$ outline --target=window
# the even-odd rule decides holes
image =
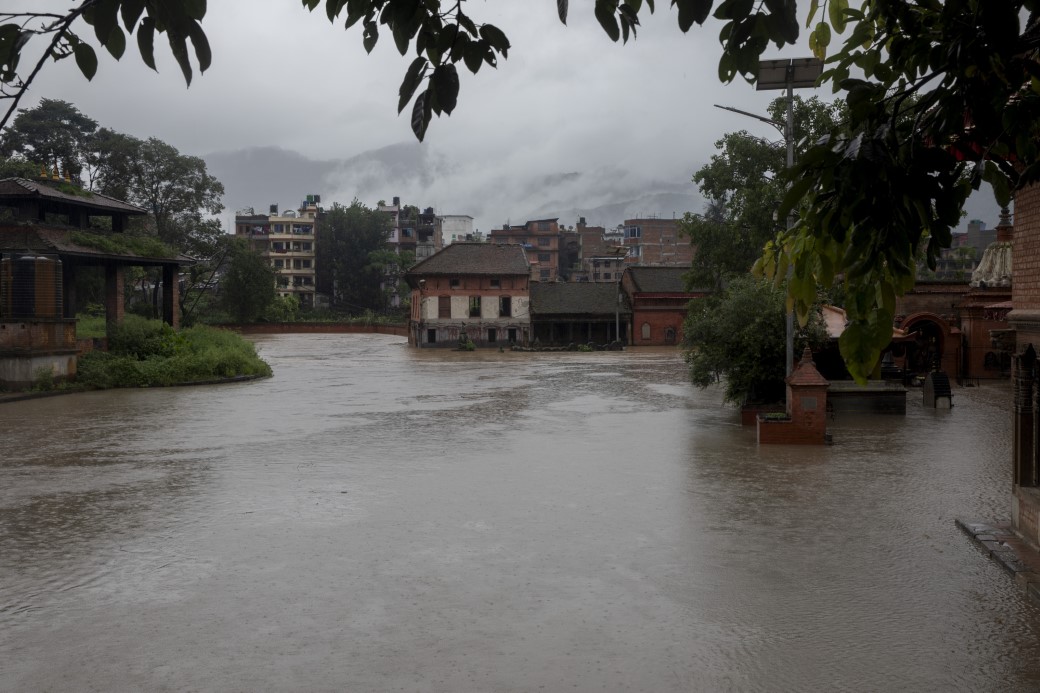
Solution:
[[[414,230],[410,228],[401,228],[401,234],[402,238],[412,238],[414,235]]]
[[[511,296],[502,296],[499,300],[499,312],[500,316],[511,316]]]
[[[550,277],[550,270],[548,269],[541,269],[540,272],[540,279],[545,280],[549,279]]]
[[[641,337],[645,340],[649,340],[651,336],[651,329],[649,323],[643,323],[641,329]]]
[[[495,343],[497,340],[497,330],[493,328],[489,328],[487,332],[487,341],[490,343]]]
[[[427,343],[436,343],[437,340],[436,337],[437,332],[436,329],[428,329],[427,332],[427,340],[426,338]]]
[[[455,289],[460,288],[460,279],[458,278],[451,278],[449,281],[450,288]]]
[[[275,261],[274,259],[274,267],[277,269],[283,269],[284,267],[284,261],[280,259],[276,259]]]
[[[490,281],[490,287],[493,288],[500,288],[501,286],[501,282],[499,278],[492,278],[488,281]]]
[[[481,317],[481,296],[471,296],[469,302],[469,317]]]
[[[625,228],[625,238],[641,238],[641,227],[637,226],[630,226]]]
[[[548,237],[538,237],[538,245],[541,246],[546,247],[551,245],[551,239]]]
[[[666,343],[670,344],[675,343],[676,339],[676,330],[672,327],[667,327],[665,330],[665,339]]]
[[[438,318],[443,319],[451,319],[451,296],[438,296]]]
[[[305,251],[311,251],[312,249],[312,243],[308,242],[304,242],[303,244],[302,242],[302,250]]]
[[[312,261],[308,259],[304,259],[303,261],[302,259],[302,266],[304,269],[308,269],[312,267]]]
[[[547,253],[539,253],[537,257],[538,257],[538,262],[542,262],[545,263],[550,262],[551,258],[551,254]]]
[[[507,330],[508,340],[512,343],[516,343],[517,339],[517,332],[516,328],[510,328]]]
[[[302,260],[299,259],[295,259],[294,261],[293,259],[293,269],[303,269]]]
[[[284,231],[284,225],[282,224],[275,224],[274,227],[274,233],[283,233]]]

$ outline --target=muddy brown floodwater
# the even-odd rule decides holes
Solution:
[[[926,410],[912,391],[906,417],[842,417],[832,423],[833,447],[759,447],[716,390],[699,391],[686,382],[683,362],[674,351],[538,354],[410,350],[399,338],[373,335],[287,335],[256,339],[276,374],[269,380],[225,386],[88,393],[0,406],[0,691],[201,691],[1032,691],[1040,689],[1040,611],[955,527],[954,519],[991,520],[1009,515],[1009,387],[957,389],[954,410]]]

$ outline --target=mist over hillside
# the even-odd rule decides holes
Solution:
[[[530,219],[559,218],[561,225],[573,226],[581,216],[592,226],[614,227],[629,218],[681,218],[686,211],[702,212],[704,201],[691,181],[692,171],[657,172],[652,177],[618,165],[560,172],[516,173],[492,161],[463,165],[452,160],[450,154],[419,143],[408,142],[366,151],[348,159],[316,160],[286,149],[270,145],[204,155],[209,169],[225,186],[226,220],[238,210],[251,207],[263,213],[274,203],[282,210],[296,207],[309,194],[320,194],[323,204],[348,204],[355,198],[370,206],[398,195],[404,203],[434,208],[439,214],[462,214],[474,217],[474,228],[486,232],[506,224],[521,224]],[[987,188],[971,197],[961,229],[972,219],[982,219],[990,229],[998,223],[999,209]]]
[[[520,175],[489,162],[463,166],[452,161],[450,155],[417,143],[402,143],[364,152],[348,159],[314,160],[287,149],[271,146],[218,152],[204,156],[210,172],[224,184],[227,215],[248,207],[264,213],[272,203],[281,209],[294,208],[309,194],[320,194],[324,205],[336,202],[348,204],[355,198],[370,206],[398,195],[404,203],[434,207],[440,214],[466,214],[474,217],[474,228],[487,232],[506,223],[519,224],[531,219],[557,217],[563,225],[574,225],[581,216],[590,225],[613,227],[629,218],[650,216],[679,217],[686,211],[699,211],[703,205],[686,172],[678,172],[673,182],[660,175],[650,179],[616,167]]]

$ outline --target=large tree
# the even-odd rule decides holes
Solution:
[[[696,249],[690,280],[693,285],[719,289],[730,275],[748,272],[757,258],[761,256],[763,247],[785,222],[776,215],[786,189],[786,144],[785,140],[769,141],[742,131],[728,133],[714,144],[718,152],[693,177],[707,203],[702,215],[687,213],[679,225]],[[796,96],[793,103],[793,141],[797,157],[813,142],[839,125],[842,117],[842,103],[827,104],[814,97],[806,101]],[[786,115],[786,98],[779,98],[770,103],[768,115],[782,133]]]
[[[683,346],[692,381],[702,389],[722,380],[725,400],[736,404],[782,402],[785,395],[785,298],[782,290],[767,281],[745,274],[733,278],[724,290],[703,300],[693,302],[683,327]],[[813,309],[806,324],[797,331],[796,340],[798,346],[821,347],[827,339],[819,312]]]
[[[385,250],[390,231],[390,219],[388,215],[369,208],[355,199],[350,206],[335,204],[325,212],[318,225],[315,244],[316,282],[318,291],[329,296],[332,307],[353,313],[384,309],[384,298],[381,286],[384,276]]]
[[[13,121],[11,127],[6,129],[0,137],[0,152],[6,157],[17,157],[34,164],[38,173],[41,166],[46,168],[49,174],[57,166],[62,174],[67,173],[77,180],[84,166],[86,149],[98,127],[97,122],[82,113],[72,104],[64,101],[43,98],[36,107],[19,112]]]
[[[851,324],[842,337],[841,348],[854,376],[865,379],[888,339],[896,296],[914,283],[914,257],[924,238],[929,264],[948,243],[968,194],[986,180],[1005,204],[1013,191],[1040,178],[1040,26],[1037,21],[1040,0],[862,0],[855,8],[846,0],[808,0],[809,48],[824,58],[836,33],[847,36],[821,79],[843,93],[849,106],[847,128],[807,151],[797,168],[785,206],[799,209],[799,225],[770,249],[759,269],[779,279],[794,265],[788,291],[804,318],[820,282],[828,286],[840,277],[850,298],[846,305]],[[88,22],[98,43],[118,59],[126,49],[127,33],[135,34],[142,59],[153,68],[155,34],[164,33],[187,81],[193,76],[189,41],[200,71],[210,66],[211,50],[200,23],[206,12],[206,0],[84,0],[66,13],[24,12],[4,15],[0,30],[0,91],[12,101],[0,125],[4,127],[34,76],[47,60],[73,57],[87,78],[97,72],[97,55],[76,22]],[[500,28],[478,21],[463,11],[475,5],[464,0],[300,0],[309,11],[323,4],[328,20],[361,25],[364,47],[370,51],[385,28],[402,54],[416,53],[399,89],[399,111],[411,104],[411,127],[422,140],[433,114],[451,114],[459,94],[459,62],[473,73],[507,55],[511,44]],[[759,59],[767,49],[796,43],[800,32],[797,0],[671,0],[683,32],[713,15],[722,22],[718,76],[726,83],[739,74],[754,82]],[[593,11],[604,31],[616,42],[635,35],[641,11],[655,11],[651,0],[594,0]],[[28,46],[42,46],[39,61],[25,69],[18,64]],[[566,22],[570,1],[557,0],[560,20]]]
[[[248,243],[245,239],[229,237],[224,240],[228,245],[228,249],[225,270],[220,282],[220,289],[223,305],[236,321],[243,322],[252,322],[274,303],[276,297],[275,280],[275,271],[261,255],[250,248]]]

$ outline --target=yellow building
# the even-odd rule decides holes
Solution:
[[[258,215],[249,210],[245,213],[236,215],[235,227],[236,235],[247,238],[253,248],[269,261],[276,273],[276,288],[281,297],[295,296],[303,309],[315,306],[315,246],[316,227],[321,213],[319,195],[308,195],[297,210],[287,210],[279,215],[277,205],[272,205],[268,215]]]

